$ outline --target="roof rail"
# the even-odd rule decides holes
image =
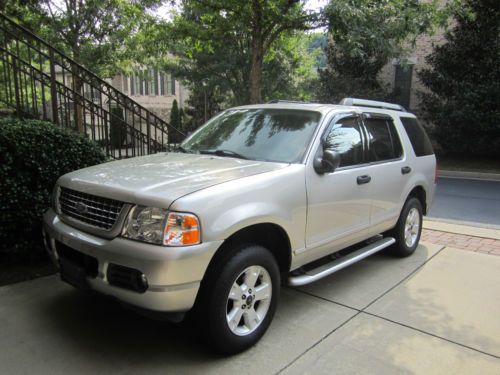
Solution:
[[[369,100],[354,98],[343,98],[339,103],[340,105],[349,106],[355,106],[375,108],[394,110],[399,111],[406,112],[406,109],[402,106],[397,104],[389,103],[378,101]]]
[[[267,104],[288,103],[303,104],[317,104],[309,101],[288,100],[276,99],[273,99],[269,101],[268,100]]]

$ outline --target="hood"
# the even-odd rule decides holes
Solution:
[[[209,155],[170,153],[159,153],[157,154],[106,163],[71,172],[61,177],[57,183],[61,186],[91,194],[131,203],[167,208],[172,202],[180,197],[205,188],[232,180],[285,168],[289,164],[255,161]]]

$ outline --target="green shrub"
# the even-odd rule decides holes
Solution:
[[[46,122],[35,120],[1,119],[0,124],[0,258],[13,260],[28,258],[32,259],[41,253],[43,246],[41,232],[41,221],[43,213],[50,205],[52,189],[58,177],[68,172],[88,166],[104,162],[105,158],[97,145],[82,136]]]

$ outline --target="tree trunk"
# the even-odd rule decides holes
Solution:
[[[249,83],[250,85],[250,104],[257,104],[262,102],[262,76],[263,60],[262,43],[260,39],[252,41],[252,55],[250,75]]]
[[[250,102],[252,104],[257,104],[262,102],[262,79],[263,57],[263,46],[262,23],[262,8],[259,0],[253,0],[252,6],[253,12],[253,25],[251,47],[251,66],[249,78]]]

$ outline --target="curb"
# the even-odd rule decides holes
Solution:
[[[500,240],[500,229],[488,228],[467,225],[451,223],[437,220],[431,220],[427,218],[423,222],[423,228],[428,229],[457,234],[462,234],[470,236]]]
[[[485,180],[496,181],[500,181],[500,174],[498,173],[473,172],[463,171],[441,170],[439,170],[439,177],[448,177],[455,178],[474,179]]]

